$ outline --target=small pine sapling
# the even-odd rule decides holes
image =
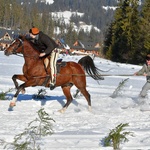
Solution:
[[[132,132],[123,132],[125,129],[124,128],[130,125],[127,124],[129,123],[123,124],[122,123],[120,124],[114,129],[110,130],[110,132],[108,136],[104,138],[104,146],[113,146],[113,149],[116,150],[120,150],[120,144],[124,142],[128,142],[129,141],[126,136],[131,135],[129,136],[133,136]]]
[[[121,92],[125,86],[125,84],[128,80],[129,78],[125,79],[124,80],[120,82],[118,86],[110,97],[115,98],[120,94],[121,94]]]
[[[5,91],[0,91],[0,100],[6,100],[6,97],[7,93],[11,92],[12,90],[12,89],[11,87],[8,91],[4,92]]]
[[[33,95],[33,98],[36,99],[45,99],[45,97],[46,93],[47,93],[45,89],[41,89],[37,91],[39,92],[38,93]]]
[[[50,118],[48,114],[44,111],[44,108],[41,108],[38,112],[38,118],[37,118],[29,123],[28,126],[23,132],[19,134],[14,137],[14,141],[11,143],[5,142],[4,140],[0,139],[0,144],[3,145],[4,145],[4,149],[22,150],[39,150],[41,149],[39,143],[40,145],[40,141],[42,141],[42,137],[53,134],[52,124],[51,121],[56,122],[51,118]],[[5,145],[3,144],[6,143]]]

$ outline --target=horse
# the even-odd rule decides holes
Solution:
[[[12,108],[17,105],[16,104],[17,98],[20,92],[25,93],[25,88],[30,87],[38,86],[42,86],[49,87],[50,77],[50,69],[49,62],[47,68],[44,63],[44,61],[50,56],[44,57],[39,57],[40,52],[36,48],[33,43],[24,36],[19,36],[18,38],[14,39],[11,43],[8,48],[5,49],[4,54],[7,56],[14,54],[17,55],[21,54],[24,58],[24,64],[22,70],[23,70],[23,74],[13,74],[12,79],[16,89],[16,92],[13,97],[10,103],[9,107]],[[99,68],[94,67],[94,69],[90,67],[93,67],[94,63],[91,59],[89,55],[88,57],[84,58],[80,58],[82,59],[77,63],[72,61],[66,62],[65,61],[64,65],[59,65],[62,67],[59,67],[59,72],[57,72],[56,79],[56,87],[62,86],[61,87],[63,92],[67,100],[64,106],[59,111],[62,113],[64,113],[70,104],[72,102],[73,98],[70,91],[72,86],[75,85],[83,95],[85,98],[88,104],[88,109],[91,110],[91,97],[89,93],[86,88],[86,70],[90,77],[91,77],[96,80],[102,80],[103,78],[100,73],[98,69]],[[23,81],[24,83],[20,85],[18,84],[17,80]],[[86,61],[84,59],[88,60],[90,63],[86,64],[82,62]]]

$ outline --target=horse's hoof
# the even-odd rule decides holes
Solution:
[[[17,103],[11,102],[9,106],[9,107],[13,107],[17,105],[15,104]]]
[[[8,110],[9,111],[13,111],[13,107],[9,107]]]
[[[64,113],[64,110],[61,109],[57,111],[60,113]]]
[[[92,111],[92,109],[90,105],[88,108],[88,109],[91,113]]]
[[[63,109],[58,110],[58,112],[63,113],[66,111],[66,108],[61,108]]]
[[[53,90],[55,87],[55,85],[50,84],[50,90]]]

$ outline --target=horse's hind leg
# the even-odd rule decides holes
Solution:
[[[88,103],[89,111],[91,111],[91,97],[87,90],[85,89],[87,88],[79,88],[80,92],[83,94],[86,99]]]
[[[63,92],[66,97],[67,101],[66,103],[61,110],[58,110],[62,113],[64,113],[67,108],[72,101],[73,100],[70,90],[72,86],[73,85],[69,85],[67,86],[63,86],[62,88]]]

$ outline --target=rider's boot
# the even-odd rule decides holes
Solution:
[[[53,90],[55,88],[55,84],[54,83],[50,83],[50,90]]]
[[[50,90],[53,90],[55,87],[56,79],[56,75],[53,75],[54,79],[50,82]]]

